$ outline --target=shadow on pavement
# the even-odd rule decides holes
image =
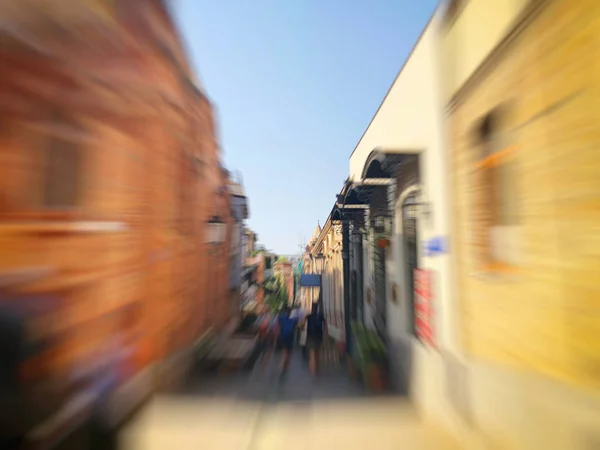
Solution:
[[[224,373],[193,373],[186,388],[174,395],[216,398],[226,398],[243,401],[290,402],[308,402],[377,397],[395,397],[400,396],[392,391],[381,394],[372,394],[366,391],[360,382],[351,379],[343,367],[335,368],[324,367],[317,380],[313,380],[309,373],[306,363],[299,355],[294,355],[288,373],[282,377],[279,368],[280,359],[277,355],[272,359],[267,367],[263,369],[260,363],[256,364],[253,370],[246,372]]]

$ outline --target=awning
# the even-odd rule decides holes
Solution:
[[[363,190],[355,188],[353,182],[347,179],[341,191],[337,196],[334,206],[330,215],[332,221],[338,221],[345,217],[347,218],[351,216],[364,215],[364,211],[369,208],[369,193]]]

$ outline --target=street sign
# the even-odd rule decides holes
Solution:
[[[428,240],[423,243],[423,248],[425,256],[430,257],[438,256],[448,252],[447,241],[445,237],[441,236],[437,236]]]
[[[302,274],[300,277],[300,286],[303,287],[320,287],[321,285],[321,276],[317,274]]]

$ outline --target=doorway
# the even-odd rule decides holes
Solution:
[[[356,321],[359,323],[364,323],[363,286],[363,236],[359,233],[354,233],[351,238],[352,251],[351,284],[351,302],[352,320]]]
[[[375,306],[374,304],[375,313],[374,322],[377,330],[383,338],[387,339],[388,335],[387,324],[387,308],[386,285],[386,250],[378,246],[376,242],[373,242],[373,260],[374,282]]]
[[[416,335],[415,316],[414,272],[418,267],[418,223],[417,202],[418,192],[414,190],[402,201],[402,241],[404,258],[405,278],[407,281],[407,288],[409,331],[411,334]]]

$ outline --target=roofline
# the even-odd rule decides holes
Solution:
[[[318,250],[322,245],[325,238],[328,235],[331,228],[332,223],[331,222],[331,213],[330,213],[323,227],[321,232],[318,237],[315,243],[311,249],[310,253],[315,255],[319,253]]]
[[[198,72],[190,56],[190,51],[179,24],[176,18],[175,6],[173,0],[158,0],[158,2],[165,13],[173,34],[176,40],[178,46],[184,58],[186,66],[184,72],[190,72],[185,74],[187,79],[192,86],[195,92],[205,98],[211,107],[214,107],[213,103],[208,97],[206,93],[206,87],[200,83]]]
[[[362,141],[366,133],[372,124],[375,118],[388,97],[393,87],[400,76],[404,70],[408,62],[413,55],[417,47],[421,41],[426,32],[433,21],[438,11],[445,2],[441,2],[434,10],[425,25],[412,48],[394,79],[372,118],[362,134],[350,155],[349,160],[353,155]]]
[[[310,251],[311,255],[314,249],[321,245],[325,237],[328,233],[331,227],[332,223],[331,219],[333,210],[336,207],[334,202],[334,206],[328,215],[324,225],[321,229],[321,231],[317,237]],[[340,190],[340,194],[344,193],[344,192],[352,182],[348,179],[346,179]]]

